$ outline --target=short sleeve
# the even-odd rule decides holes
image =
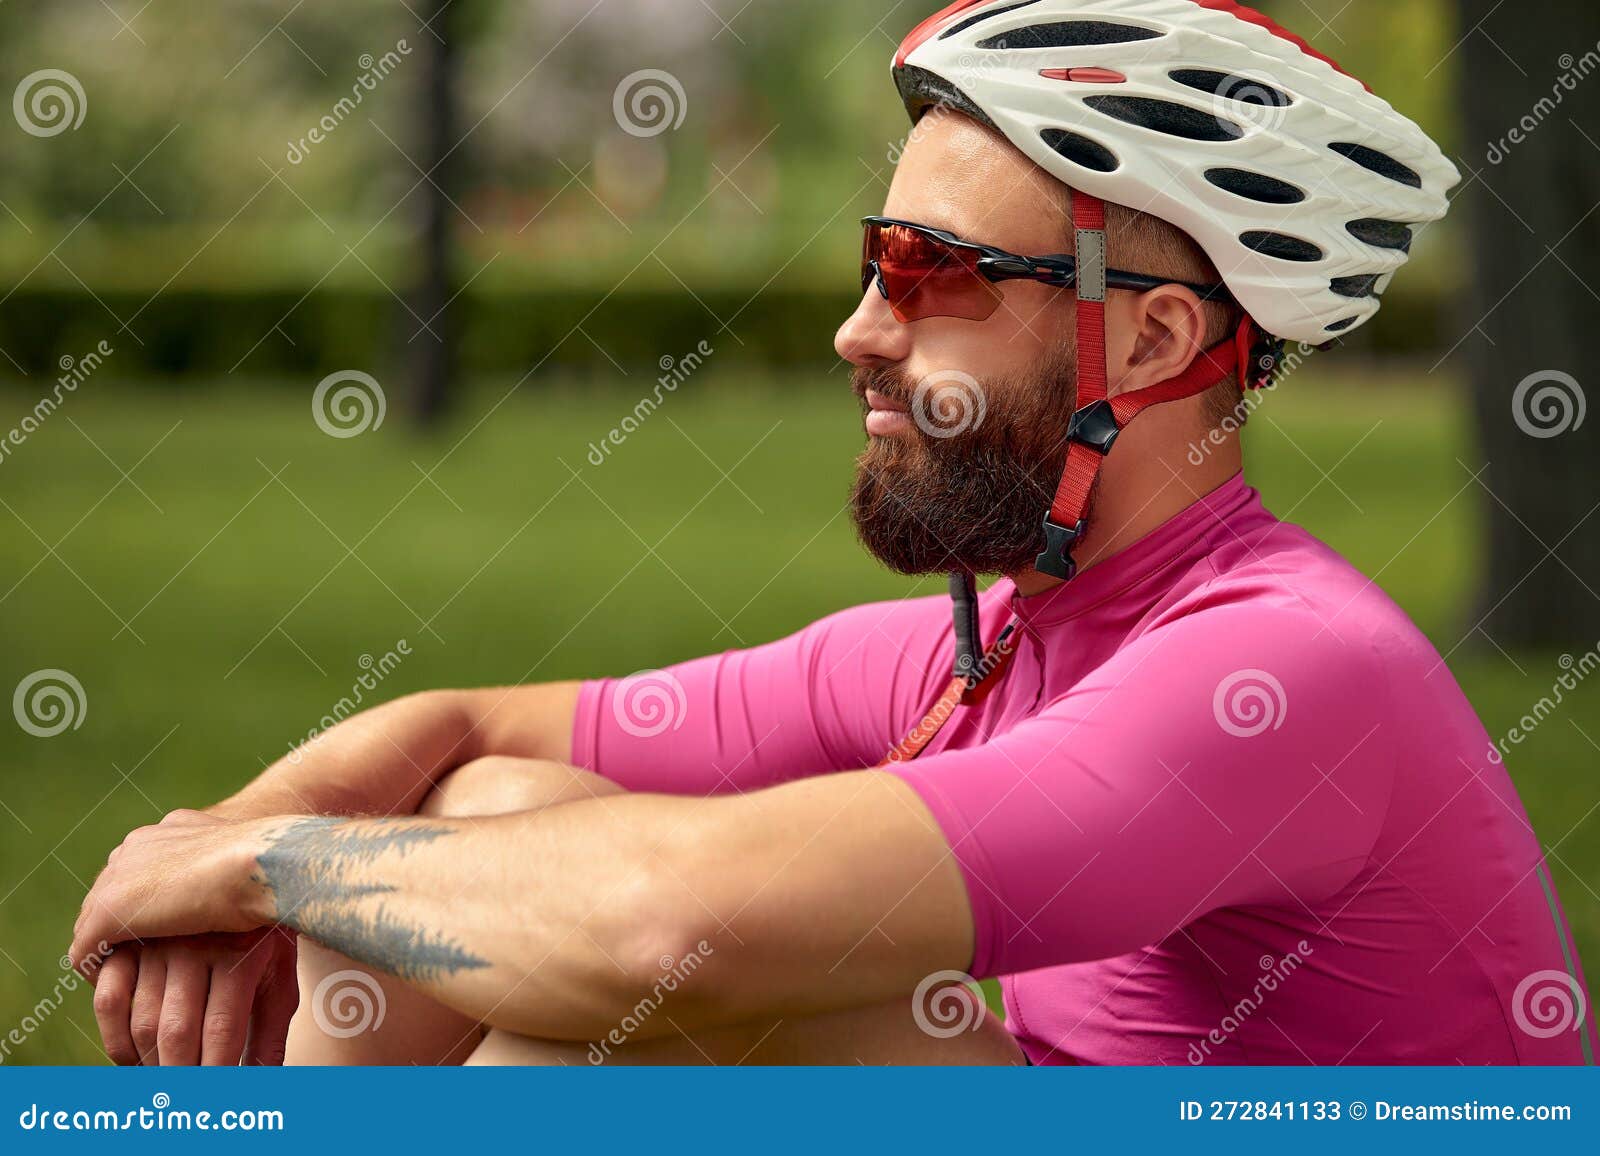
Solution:
[[[634,791],[696,795],[743,792],[809,776],[876,765],[947,681],[953,655],[948,626],[948,600],[937,597],[858,606],[824,618],[788,638],[758,647],[705,657],[661,670],[587,683],[581,690],[573,734],[573,761]]]
[[[1351,882],[1371,853],[1389,803],[1395,748],[1381,662],[1371,643],[1339,638],[1306,612],[1219,607],[1197,613],[1140,638],[1033,717],[982,746],[943,753],[893,770],[919,793],[944,831],[965,876],[976,926],[974,975],[991,976],[1120,955],[1158,942],[1213,909],[1243,905],[1284,905],[1301,912]]]

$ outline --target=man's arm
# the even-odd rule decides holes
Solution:
[[[131,837],[92,894],[76,933],[79,945],[135,934],[142,937],[279,923],[415,984],[434,998],[490,1025],[543,1038],[586,1040],[602,1037],[646,1000],[670,991],[670,1017],[644,1017],[641,1036],[877,1003],[909,993],[931,972],[967,968],[975,939],[964,882],[944,838],[914,791],[888,774],[857,771],[714,800],[634,796],[573,802],[538,812],[463,823],[424,820],[284,818],[209,828],[149,828]]]
[[[435,782],[456,768],[480,757],[496,755],[567,762],[570,758],[572,725],[579,691],[579,683],[556,683],[521,687],[423,692],[390,702],[348,719],[279,760],[239,793],[209,809],[212,814],[232,820],[291,814],[412,814]]]

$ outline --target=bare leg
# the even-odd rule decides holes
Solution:
[[[958,989],[967,1002],[967,1012],[953,1017],[954,1024],[974,1026],[950,1037],[936,1037],[919,1026],[910,1000],[770,1024],[667,1037],[612,1047],[533,1040],[500,1030],[491,1030],[467,1062],[472,1065],[577,1066],[600,1064],[636,1066],[681,1065],[959,1065],[992,1066],[1020,1065],[1026,1062],[1017,1044],[999,1020],[987,1013],[980,998],[963,989]]]
[[[299,944],[300,1006],[289,1031],[285,1063],[293,1065],[434,1065],[463,1063],[483,1041],[482,1026],[400,981],[301,937]],[[567,801],[622,793],[622,789],[600,777],[553,763],[490,757],[467,764],[441,781],[420,806],[419,814],[463,820],[537,809]]]

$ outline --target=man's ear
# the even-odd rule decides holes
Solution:
[[[1206,322],[1201,301],[1193,291],[1180,285],[1167,284],[1141,294],[1129,294],[1121,322],[1125,339],[1116,343],[1125,354],[1124,369],[1112,388],[1112,394],[1122,394],[1162,383],[1180,375],[1203,350]]]

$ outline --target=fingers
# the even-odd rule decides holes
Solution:
[[[107,1054],[114,1064],[129,1066],[139,1064],[139,1053],[130,1031],[130,1013],[139,971],[139,950],[125,947],[111,954],[100,967],[93,997],[93,1010]]]
[[[257,982],[262,973],[264,960],[247,958],[213,968],[201,1035],[202,1046],[200,1062],[205,1066],[235,1066],[239,1064],[246,1042]]]
[[[161,1008],[165,994],[166,956],[160,949],[140,953],[139,971],[129,1016],[129,1028],[140,1063],[152,1067],[159,1062],[159,1035]]]
[[[299,989],[294,945],[292,940],[274,933],[280,943],[271,945],[273,959],[259,981],[244,1061],[248,1066],[281,1066],[285,1059],[288,1030],[299,1003]]]
[[[194,1066],[200,1062],[202,1030],[210,988],[211,966],[199,951],[179,947],[171,950],[163,948],[161,952],[166,958],[166,977],[157,1035],[158,1058],[161,1066]]]

